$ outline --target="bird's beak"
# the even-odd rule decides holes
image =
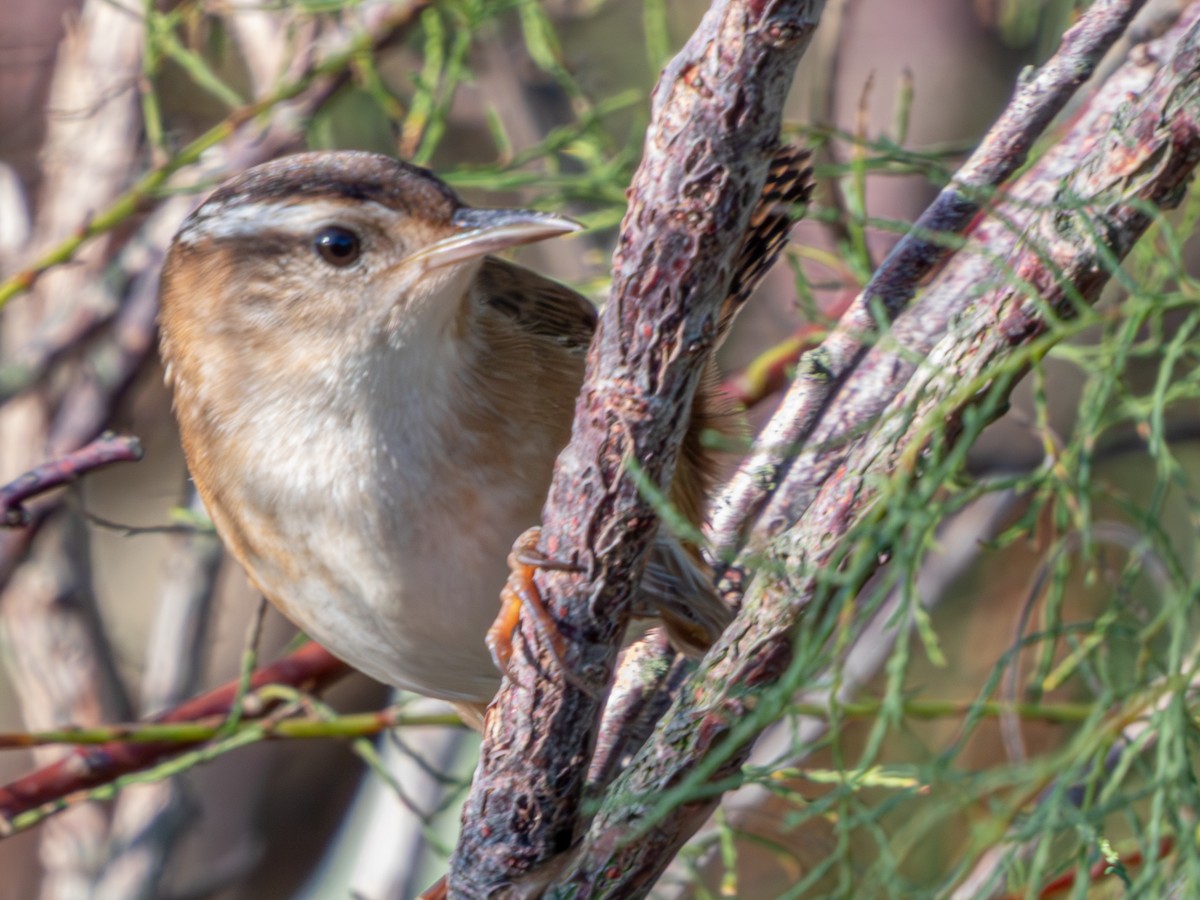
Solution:
[[[554,214],[527,210],[461,208],[455,212],[451,221],[457,232],[413,253],[405,262],[421,262],[427,270],[471,260],[509,248],[581,230],[583,226],[574,220]]]

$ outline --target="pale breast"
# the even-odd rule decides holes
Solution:
[[[271,522],[281,523],[278,541],[242,540],[239,555],[255,584],[302,629],[348,663],[389,684],[444,699],[484,701],[491,698],[500,680],[483,638],[499,610],[499,595],[507,574],[505,559],[516,537],[538,521],[556,455],[568,437],[573,400],[581,374],[580,362],[550,372],[517,359],[502,363],[484,358],[469,367],[442,362],[414,393],[414,379],[388,362],[375,361],[372,378],[358,379],[355,393],[321,414],[311,409],[302,433],[262,415],[242,424],[241,435],[258,450],[241,473],[222,472],[213,496],[216,520],[229,519],[222,533],[256,532]],[[519,341],[507,350],[527,349]]]
[[[567,439],[593,316],[584,298],[539,277],[490,260],[483,270],[504,281],[496,290],[472,291],[448,333],[432,330],[419,342],[396,333],[347,349],[332,330],[328,347],[312,345],[312,335],[289,343],[273,332],[254,336],[269,346],[261,352],[248,337],[222,333],[220,342],[207,340],[212,328],[195,329],[189,352],[169,352],[177,396],[188,397],[179,414],[186,423],[188,464],[224,540],[265,595],[310,636],[352,665],[388,684],[451,700],[487,701],[500,680],[483,639],[499,608],[509,549],[522,531],[538,522],[555,458]],[[185,327],[171,318],[196,309],[175,303],[164,320],[173,334]]]

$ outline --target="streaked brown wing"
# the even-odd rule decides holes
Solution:
[[[811,152],[796,145],[785,145],[777,151],[772,161],[761,196],[753,212],[736,261],[733,276],[718,328],[718,336],[724,337],[734,316],[775,262],[786,243],[795,218],[792,214],[794,207],[808,203],[813,190]]]
[[[586,350],[596,329],[597,313],[591,302],[573,290],[533,271],[501,259],[490,257],[485,260],[478,282],[480,300],[508,316],[525,332],[553,339],[571,350]],[[807,203],[813,189],[810,151],[799,146],[787,145],[778,150],[773,159],[762,194],[754,210],[736,262],[728,296],[722,311],[719,334],[724,336],[734,315],[776,260],[786,242],[793,220],[792,211],[795,206]]]
[[[583,353],[589,345],[597,323],[597,310],[587,299],[573,290],[533,271],[498,258],[490,257],[485,260],[477,283],[478,298],[497,311],[509,317],[519,328],[528,333],[553,340],[568,350]]]

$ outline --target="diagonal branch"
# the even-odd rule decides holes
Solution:
[[[1034,343],[1056,321],[1096,298],[1120,261],[1161,210],[1177,205],[1200,157],[1200,3],[1192,3],[1164,38],[1141,48],[1104,86],[1062,140],[1030,169],[973,233],[973,245],[953,258],[918,303],[899,320],[890,341],[874,348],[831,413],[848,413],[865,397],[884,397],[884,407],[867,431],[844,442],[844,463],[820,485],[802,520],[773,543],[737,619],[703,663],[632,766],[614,783],[572,862],[559,881],[565,891],[595,889],[604,872],[649,882],[711,811],[720,792],[713,785],[738,772],[756,734],[782,712],[792,691],[828,662],[821,602],[835,588],[846,598],[875,570],[880,552],[903,535],[909,513],[894,498],[909,496],[914,504],[927,503],[937,484],[920,482],[921,467],[961,451],[1000,410],[1018,376],[1044,348]],[[837,571],[838,585],[832,589],[824,573]]]
[[[573,840],[601,707],[628,617],[632,586],[643,568],[658,522],[626,464],[631,458],[658,486],[670,483],[691,400],[714,339],[740,241],[778,141],[782,107],[796,65],[816,25],[822,2],[723,0],[712,7],[689,42],[663,74],[655,93],[654,115],[614,258],[614,285],[588,360],[587,377],[577,405],[573,440],[560,457],[544,516],[542,549],[550,558],[572,562],[582,572],[540,570],[536,582],[568,645],[561,662],[580,677],[566,679],[528,616],[522,615],[522,635],[541,652],[537,665],[522,659],[492,707],[479,768],[464,813],[464,829],[451,866],[451,890],[466,896],[488,896],[566,849]]]
[[[1038,71],[1023,79],[1014,96],[976,150],[888,256],[819,348],[807,354],[785,399],[757,441],[755,452],[741,467],[714,508],[712,535],[717,558],[727,561],[740,549],[747,531],[753,526],[757,537],[766,540],[797,520],[811,494],[792,484],[781,494],[801,496],[791,501],[771,498],[789,471],[797,471],[796,479],[808,477],[808,469],[796,463],[796,448],[809,443],[826,403],[862,358],[872,337],[902,312],[915,293],[919,282],[951,253],[957,235],[962,235],[998,187],[1025,163],[1030,148],[1129,25],[1146,0],[1097,0],[1065,35],[1058,50]],[[768,501],[772,506],[759,517]]]
[[[709,533],[722,586],[734,600],[740,599],[743,575],[738,566],[728,567],[748,537],[754,546],[799,518],[799,511],[811,498],[811,488],[841,460],[839,449],[819,442],[806,463],[792,468],[798,450],[818,425],[820,414],[843,381],[851,377],[881,325],[901,314],[922,279],[947,258],[1000,184],[1025,163],[1030,148],[1100,62],[1144,4],[1144,0],[1103,0],[1092,5],[1063,37],[1058,50],[1038,70],[1024,77],[1010,102],[973,153],[884,261],[823,343],[809,352],[784,400],[758,438],[752,452],[713,504],[713,520]],[[640,665],[619,677],[637,695],[658,687],[644,682],[669,667],[674,654],[667,646],[655,666]],[[768,515],[759,515],[769,503]]]
[[[43,493],[72,482],[85,473],[120,461],[138,461],[144,455],[137,437],[105,434],[77,450],[36,466],[8,484],[0,486],[0,526],[20,526],[29,524],[30,516],[24,506],[25,502]]]

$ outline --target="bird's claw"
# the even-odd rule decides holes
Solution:
[[[517,539],[507,560],[511,572],[501,593],[501,609],[486,636],[486,644],[498,669],[511,681],[516,681],[512,669],[513,639],[519,624],[521,608],[527,608],[533,616],[537,630],[559,668],[571,683],[584,690],[591,691],[565,664],[566,641],[555,620],[543,602],[534,578],[537,569],[541,568],[559,571],[580,571],[580,567],[571,563],[550,559],[539,550],[540,528],[534,527],[527,530]]]

